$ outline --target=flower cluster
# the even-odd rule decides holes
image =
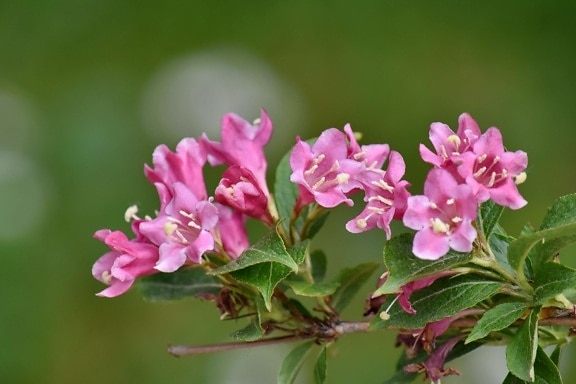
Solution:
[[[146,165],[144,170],[147,178],[156,188],[161,203],[156,217],[137,217],[137,207],[130,207],[126,213],[126,221],[132,220],[132,228],[135,238],[129,239],[120,231],[100,230],[94,236],[110,247],[111,251],[102,256],[95,264],[92,271],[94,277],[110,286],[97,295],[108,297],[118,296],[128,290],[136,278],[159,272],[173,272],[186,264],[202,264],[207,253],[213,254],[224,262],[237,258],[249,245],[245,224],[247,216],[254,217],[271,226],[276,221],[268,209],[270,196],[265,179],[267,165],[263,150],[272,133],[272,124],[265,111],[261,111],[261,118],[252,124],[233,114],[224,115],[222,122],[222,142],[211,141],[204,134],[199,140],[184,138],[172,153],[165,145],[158,146],[153,153],[153,167]],[[215,197],[209,197],[204,180],[203,169],[207,162],[212,165],[224,164],[228,166],[215,192]]]

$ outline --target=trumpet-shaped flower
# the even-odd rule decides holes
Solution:
[[[268,198],[253,175],[248,169],[238,166],[231,166],[225,171],[219,184],[215,192],[216,201],[224,205],[234,208],[239,212],[255,218],[271,226],[274,224],[274,220],[268,210]]]
[[[208,200],[198,200],[192,191],[184,184],[178,182],[173,184],[174,196],[157,218],[149,221],[145,221],[140,224],[140,232],[159,247],[159,259],[154,268],[163,272],[173,272],[186,263],[201,263],[201,258],[204,253],[214,249],[214,239],[210,230],[218,223],[218,208]]]
[[[221,142],[210,141],[204,134],[199,140],[206,150],[208,155],[208,160],[211,165],[227,164],[229,166],[237,165],[245,168],[253,173],[260,186],[260,188],[268,197],[269,193],[266,182],[266,173],[267,163],[264,153],[263,148],[269,141],[273,130],[272,123],[265,111],[261,109],[261,116],[252,124],[246,121],[236,114],[230,113],[223,116],[222,123],[222,129]]]
[[[389,240],[391,236],[390,224],[393,218],[401,218],[406,208],[407,200],[410,195],[406,189],[409,185],[408,181],[402,180],[405,170],[405,164],[401,155],[393,150],[390,154],[388,167],[386,171],[378,168],[369,168],[357,176],[357,180],[362,184],[365,194],[366,207],[357,217],[349,221],[346,225],[347,230],[353,233],[357,233],[370,230],[376,227],[384,230]],[[377,165],[380,160],[375,160],[372,164]]]
[[[475,120],[468,113],[464,113],[459,116],[458,123],[458,129],[456,133],[445,124],[437,122],[430,125],[429,137],[436,152],[435,154],[422,144],[419,147],[421,157],[424,161],[432,164],[437,167],[448,169],[456,178],[460,178],[456,170],[460,163],[460,156],[464,153],[472,150],[472,146],[482,134]]]
[[[111,251],[100,257],[93,266],[92,271],[93,276],[98,280],[110,286],[97,294],[98,296],[109,297],[114,297],[122,294],[130,288],[136,278],[158,272],[153,268],[159,258],[158,247],[152,244],[143,242],[137,240],[129,240],[123,232],[106,229],[98,230],[94,235],[95,238],[103,242],[110,247]]]
[[[145,174],[149,181],[155,185],[159,193],[162,209],[172,199],[173,193],[173,184],[177,182],[183,183],[199,200],[206,200],[207,194],[203,174],[203,167],[206,161],[206,153],[203,147],[195,140],[191,138],[185,138],[179,142],[176,148],[176,152],[172,152],[164,145],[160,145],[154,150],[153,157],[153,169],[145,164]]]
[[[462,164],[458,168],[458,172],[472,188],[474,194],[480,203],[491,199],[497,204],[517,210],[527,204],[520,194],[516,185],[525,179],[524,171],[527,166],[527,155],[524,151],[505,152],[500,131],[492,126],[473,144],[473,150],[462,155],[461,160]]]
[[[450,248],[462,252],[470,252],[477,233],[472,223],[476,218],[478,204],[471,187],[465,184],[459,184],[449,172],[440,168],[435,168],[429,172],[424,185],[424,195],[408,197],[408,206],[403,218],[404,225],[418,231],[415,236],[413,246],[413,252],[418,258],[435,260],[446,254]]]
[[[320,205],[327,208],[331,208],[343,203],[351,206],[354,202],[347,196],[348,192],[361,187],[360,183],[355,179],[356,175],[364,169],[363,164],[357,161],[348,159],[348,151],[346,139],[346,134],[334,128],[324,130],[312,147],[298,138],[290,157],[290,164],[293,171],[289,179],[298,185],[300,191],[299,206],[303,206],[315,201]]]

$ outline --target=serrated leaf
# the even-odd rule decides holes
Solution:
[[[332,296],[331,303],[332,307],[338,312],[341,312],[349,303],[360,288],[369,278],[372,273],[379,267],[379,263],[375,262],[367,262],[358,265],[352,268],[346,268],[340,271],[334,281],[334,283],[340,284]]]
[[[261,314],[264,310],[265,307],[262,299],[256,296],[255,300],[256,308],[256,312],[250,324],[243,328],[234,332],[231,336],[235,340],[248,342],[255,341],[261,339],[264,335],[264,330],[261,325]]]
[[[295,294],[302,296],[313,297],[321,297],[331,295],[334,293],[339,286],[339,282],[319,283],[311,284],[304,281],[286,281],[285,283],[293,290]]]
[[[314,384],[323,384],[326,382],[327,372],[326,351],[327,347],[323,345],[314,368]]]
[[[518,302],[510,302],[501,304],[487,311],[478,322],[472,330],[464,343],[467,343],[484,338],[486,336],[491,332],[498,331],[507,327],[519,319],[526,310],[528,306],[524,303]]]
[[[275,181],[274,197],[278,213],[285,230],[288,232],[290,229],[290,217],[299,193],[297,185],[290,181],[290,176],[292,172],[290,165],[290,155],[292,151],[287,152],[283,157],[276,168]]]
[[[563,293],[565,290],[576,287],[576,270],[572,268],[553,262],[547,262],[539,269],[535,277],[535,294],[537,303],[542,304],[548,299]]]
[[[271,311],[272,307],[271,300],[274,290],[280,281],[284,280],[292,272],[290,268],[282,264],[270,262],[253,265],[230,273],[230,275],[237,280],[250,285],[258,289],[262,296],[267,310]]]
[[[558,238],[574,236],[576,233],[576,222],[568,224],[561,225],[551,228],[535,232],[533,234],[523,235],[511,243],[508,248],[508,261],[511,266],[520,276],[524,276],[523,265],[524,267],[524,262],[532,249],[536,244],[551,241]],[[539,251],[534,253],[531,257],[533,264],[537,265],[543,261],[548,259],[554,255],[542,254]]]
[[[189,268],[179,270],[172,273],[159,273],[144,277],[139,279],[138,286],[144,299],[151,301],[161,301],[176,300],[191,297],[202,297],[217,296],[223,286],[211,276],[208,276],[204,270],[200,268]]]
[[[228,273],[241,270],[258,264],[272,262],[283,265],[295,272],[298,270],[298,265],[286,249],[285,244],[275,228],[255,244],[246,250],[236,259],[231,262],[209,272],[209,274],[214,275]]]
[[[281,366],[278,376],[278,384],[293,384],[297,376],[299,371],[303,364],[307,355],[312,348],[315,344],[313,340],[299,345],[292,350],[287,356],[284,360]]]
[[[494,229],[498,223],[504,209],[504,207],[500,206],[489,200],[481,205],[480,210],[480,216],[479,216],[485,238],[488,239],[490,238]]]
[[[452,316],[465,309],[471,308],[480,302],[492,296],[502,288],[503,284],[472,275],[464,275],[451,278],[447,277],[439,279],[429,286],[413,293],[410,298],[413,307],[417,314],[406,313],[397,302],[388,311],[390,316],[386,321],[376,316],[371,325],[372,330],[390,327],[412,329],[422,328],[428,323]]]
[[[525,320],[509,343],[506,349],[506,360],[509,371],[517,377],[528,382],[533,382],[535,379],[534,364],[536,357],[538,342],[538,331],[537,333],[538,321],[539,307],[536,307]]]
[[[458,253],[451,251],[440,259],[432,261],[420,259],[413,255],[412,248],[414,234],[405,233],[393,238],[386,243],[384,250],[384,262],[389,272],[389,276],[384,284],[376,290],[375,295],[395,293],[405,284],[423,277],[441,272],[466,263],[472,258],[471,254]]]
[[[311,270],[312,276],[315,282],[320,282],[324,279],[327,267],[327,258],[324,252],[320,250],[315,250],[310,253]]]
[[[549,356],[545,352],[541,347],[538,347],[536,356],[535,365],[535,370],[536,380],[537,384],[540,381],[547,384],[562,384],[562,379],[559,371],[557,366]]]
[[[571,224],[576,222],[576,194],[572,194],[559,197],[548,210],[540,226],[540,230],[544,230]],[[546,242],[543,244],[536,244],[535,249],[530,255],[533,264],[536,269],[539,269],[540,265],[549,261],[563,248],[576,242],[576,233],[572,233]]]

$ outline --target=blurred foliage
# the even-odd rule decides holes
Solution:
[[[340,128],[347,122],[364,134],[364,142],[386,142],[404,154],[408,167],[406,179],[413,181],[412,192],[419,193],[428,167],[418,159],[418,142],[427,143],[429,123],[442,120],[455,128],[458,115],[467,110],[484,130],[493,125],[501,129],[509,150],[524,149],[529,155],[528,181],[520,189],[529,204],[525,210],[504,213],[509,233],[518,233],[526,221],[537,227],[548,205],[558,196],[576,190],[574,136],[576,92],[575,3],[571,1],[391,1],[189,1],[40,1],[32,2],[0,1],[0,93],[24,101],[26,123],[15,123],[13,107],[0,108],[0,150],[19,153],[35,165],[35,171],[28,174],[9,162],[0,163],[0,229],[19,217],[41,213],[26,230],[9,238],[0,237],[0,264],[3,269],[0,290],[0,375],[5,383],[123,383],[255,382],[243,377],[263,364],[271,368],[271,377],[261,376],[262,383],[270,382],[288,349],[272,349],[278,361],[261,360],[266,355],[254,350],[176,360],[165,352],[166,343],[207,343],[225,341],[235,325],[217,321],[218,311],[208,303],[186,301],[168,306],[143,302],[136,291],[111,301],[93,296],[103,287],[90,276],[91,265],[106,248],[90,237],[95,230],[108,227],[129,230],[121,218],[127,206],[137,202],[147,214],[156,209],[155,192],[142,175],[142,164],[151,160],[152,149],[161,141],[173,146],[177,141],[161,127],[144,130],[143,94],[155,74],[173,60],[216,49],[236,49],[259,59],[294,90],[303,108],[296,127],[274,118],[283,114],[282,105],[270,113],[277,131],[308,138],[331,126]],[[328,383],[366,382],[377,383],[390,374],[397,355],[390,335],[355,335],[339,341],[338,353],[328,360]],[[384,233],[355,236],[345,233],[344,224],[355,212],[339,209],[317,238],[332,261],[330,275],[342,266],[381,259]],[[283,139],[270,154],[274,165],[294,141]],[[9,184],[5,176],[43,178],[40,187],[33,183]],[[352,318],[360,318],[363,305],[360,300],[345,312]],[[258,116],[260,107],[268,107],[265,96],[253,104],[250,118]],[[27,193],[25,186],[42,189],[43,207],[37,208],[38,193]],[[576,369],[571,365],[564,381],[576,380]],[[446,382],[471,382],[464,368],[464,376]],[[201,134],[191,126],[190,136]],[[332,242],[336,233],[343,242]]]

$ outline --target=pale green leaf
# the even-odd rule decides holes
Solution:
[[[467,343],[484,338],[486,336],[491,332],[502,330],[510,325],[520,318],[527,308],[526,303],[516,302],[510,302],[501,304],[485,312],[482,317],[471,331],[465,342]]]
[[[278,376],[278,384],[293,384],[305,360],[307,355],[312,348],[315,344],[313,340],[299,345],[292,350],[287,356],[284,360],[281,366]]]
[[[191,297],[208,297],[218,295],[222,287],[221,283],[212,277],[207,275],[205,271],[201,268],[186,268],[170,273],[159,273],[140,278],[138,282],[138,286],[144,298],[150,301],[161,301],[174,300]]]
[[[508,370],[518,378],[530,382],[535,380],[534,364],[536,357],[538,342],[538,331],[537,333],[539,308],[537,306],[525,320],[509,343],[506,349],[506,359]]]

